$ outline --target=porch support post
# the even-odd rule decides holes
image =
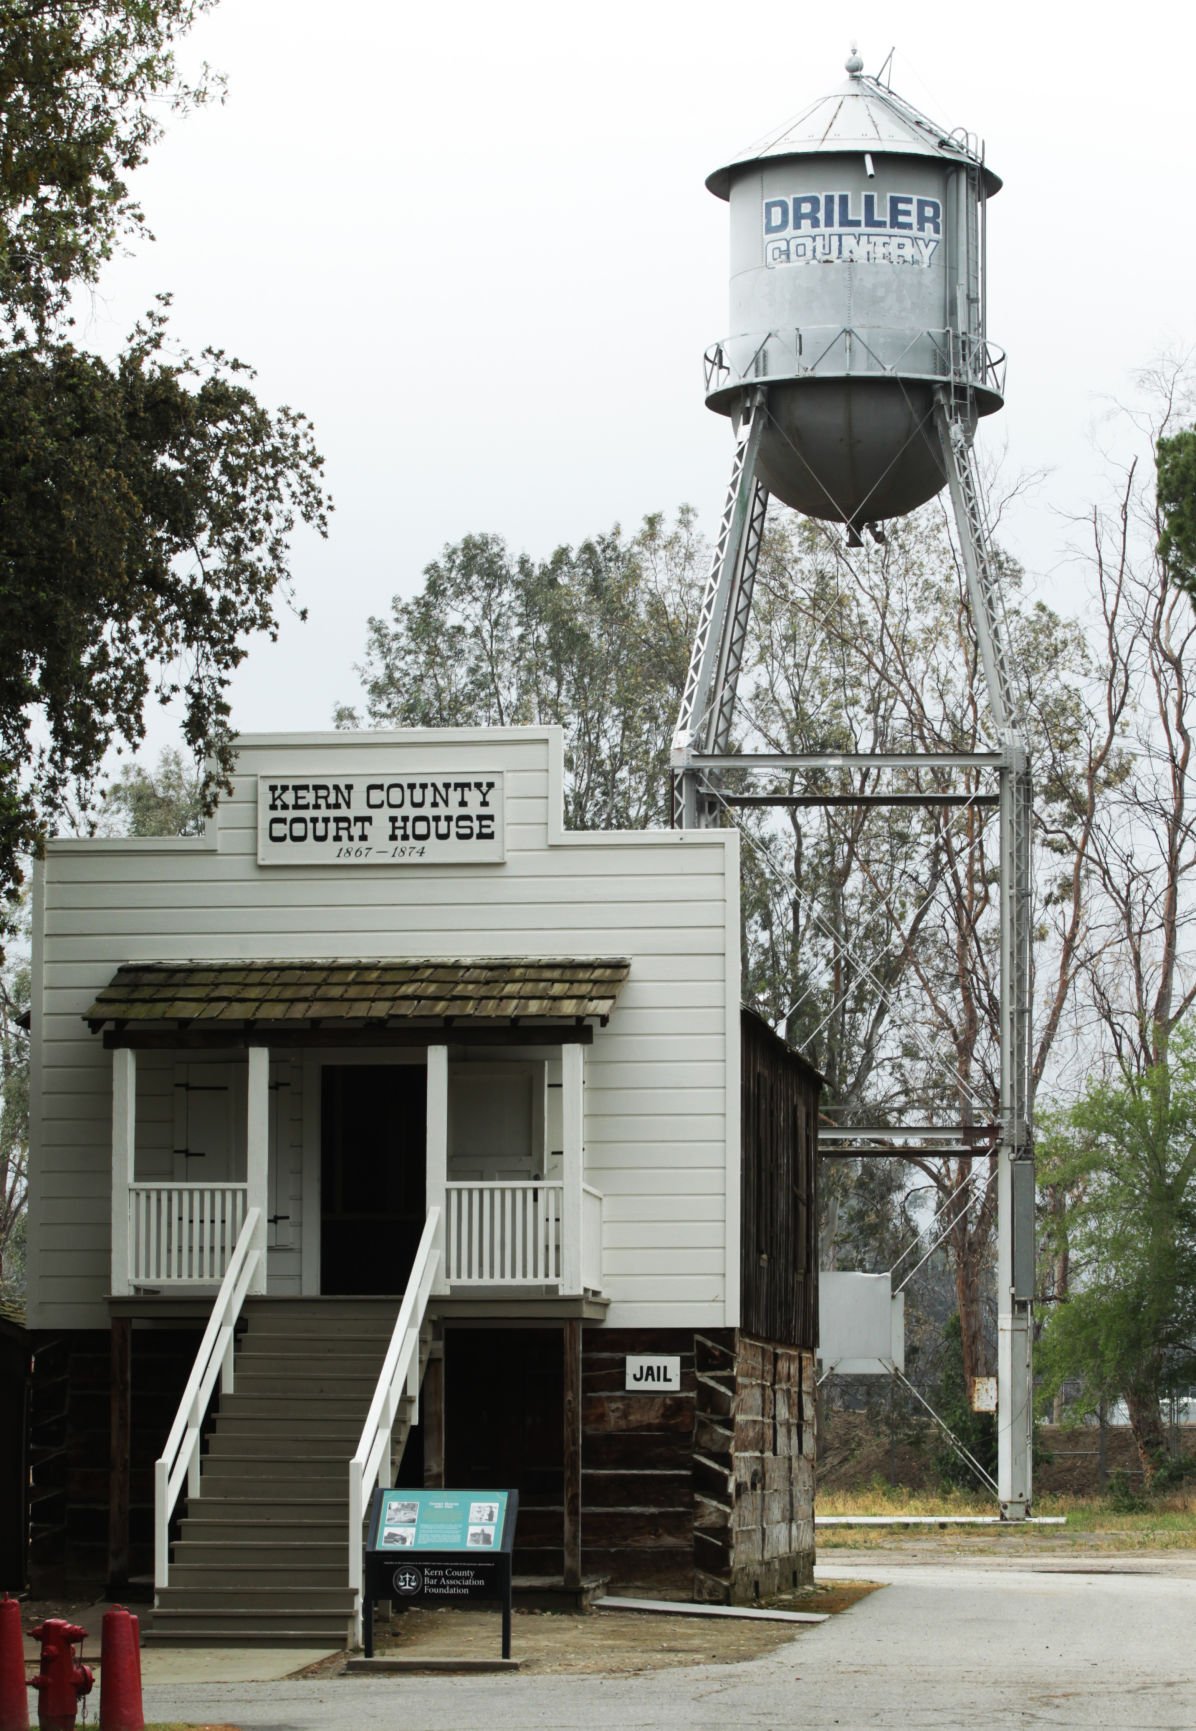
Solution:
[[[269,1182],[269,1048],[260,1044],[248,1047],[247,1108],[247,1209],[259,1208],[260,1218],[257,1242],[259,1258],[249,1292],[263,1295],[267,1289],[267,1225]]]
[[[448,1049],[446,1045],[430,1045],[427,1052],[426,1144],[426,1205],[429,1210],[435,1207],[440,1208],[440,1222],[436,1242],[441,1256],[432,1291],[445,1294],[449,1290],[446,1262],[447,1232],[448,1084]]]
[[[571,1297],[582,1293],[583,1178],[584,1080],[584,1046],[580,1044],[562,1045],[563,1179],[563,1213],[561,1233],[562,1292]]]
[[[113,1295],[127,1295],[131,1292],[130,1271],[130,1188],[134,1180],[136,1109],[136,1056],[132,1048],[117,1048],[113,1053],[112,1191],[111,1254],[111,1291]]]
[[[108,1553],[107,1580],[109,1591],[126,1588],[129,1575],[129,1534],[131,1422],[131,1318],[115,1315],[111,1322],[110,1345],[110,1434],[108,1512]]]
[[[563,1482],[563,1582],[565,1590],[581,1590],[582,1404],[581,1395],[581,1358],[582,1324],[579,1318],[570,1318],[563,1323]]]
[[[433,1343],[426,1367],[421,1395],[420,1421],[424,1432],[424,1486],[432,1488],[445,1488],[445,1343],[442,1335],[441,1341]]]

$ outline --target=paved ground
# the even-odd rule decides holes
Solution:
[[[899,1727],[907,1731],[992,1731],[1065,1727],[1077,1731],[1191,1731],[1196,1722],[1196,1554],[1039,1558],[1020,1566],[926,1555],[922,1561],[839,1551],[822,1573],[883,1580],[888,1586],[827,1623],[805,1631],[770,1655],[745,1664],[693,1666],[631,1677],[603,1675],[301,1680],[264,1685],[146,1682],[146,1719],[230,1722],[256,1731],[531,1731],[716,1731]]]

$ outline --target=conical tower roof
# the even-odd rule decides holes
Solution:
[[[846,63],[849,79],[790,121],[708,176],[705,184],[715,195],[728,200],[735,169],[757,163],[810,154],[868,152],[930,156],[981,166],[988,195],[998,191],[1002,183],[961,134],[946,131],[879,82],[863,74],[861,61],[854,51]]]

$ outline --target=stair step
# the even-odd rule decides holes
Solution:
[[[242,1626],[225,1617],[220,1624],[188,1625],[185,1613],[180,1613],[178,1621],[170,1621],[159,1627],[142,1627],[141,1643],[161,1647],[279,1647],[343,1649],[348,1643],[347,1624],[330,1625],[324,1620],[316,1620],[307,1628],[268,1628],[259,1625],[256,1618],[248,1618]]]
[[[376,1377],[385,1356],[385,1342],[380,1338],[347,1336],[342,1332],[333,1340],[317,1335],[280,1334],[269,1337],[269,1345],[263,1345],[261,1336],[247,1334],[236,1350],[236,1363],[239,1379],[243,1369],[263,1368],[281,1375],[285,1366],[293,1366],[298,1359],[303,1370],[310,1363]]]
[[[212,1434],[233,1434],[251,1427],[258,1432],[272,1429],[282,1438],[294,1437],[302,1441],[310,1426],[336,1427],[359,1435],[370,1407],[366,1400],[343,1402],[333,1400],[311,1403],[305,1412],[289,1409],[299,1403],[286,1403],[281,1407],[269,1397],[245,1396],[247,1406],[215,1415]],[[313,1430],[310,1434],[322,1434]]]
[[[302,1431],[292,1422],[279,1423],[262,1414],[247,1414],[241,1419],[213,1432],[209,1445],[212,1456],[219,1457],[240,1453],[255,1454],[261,1452],[258,1444],[266,1442],[276,1449],[280,1459],[299,1460],[312,1454],[337,1455],[344,1453],[346,1459],[354,1453],[363,1427],[363,1420],[326,1420],[310,1429]]]
[[[302,1487],[283,1501],[264,1502],[261,1485],[254,1481],[243,1491],[231,1490],[226,1487],[208,1487],[199,1499],[190,1499],[184,1519],[203,1523],[224,1521],[239,1524],[245,1518],[271,1525],[292,1521],[296,1510],[303,1510],[314,1519],[333,1520],[347,1507],[347,1484],[343,1493],[321,1494],[319,1489],[309,1494]]]
[[[380,1359],[364,1364],[345,1364],[341,1361],[312,1364],[311,1360],[297,1357],[284,1364],[270,1354],[270,1362],[247,1362],[237,1353],[237,1389],[252,1387],[264,1393],[310,1395],[326,1391],[330,1393],[349,1392],[355,1388],[375,1389],[383,1363]]]
[[[247,1305],[244,1311],[248,1335],[287,1334],[379,1336],[393,1331],[401,1304],[401,1299],[392,1307],[370,1310],[339,1309],[330,1311],[322,1307],[291,1312],[251,1310]]]
[[[233,1461],[260,1461],[263,1457],[274,1460],[285,1477],[292,1478],[301,1475],[309,1465],[341,1463],[346,1465],[354,1453],[359,1435],[358,1427],[309,1437],[282,1430],[264,1427],[260,1430],[241,1429],[212,1436],[210,1453],[203,1457],[203,1471],[224,1469]]]
[[[243,1434],[275,1435],[281,1443],[302,1443],[307,1440],[335,1436],[352,1436],[355,1445],[363,1426],[368,1409],[365,1402],[340,1410],[338,1402],[328,1411],[322,1406],[310,1408],[307,1413],[289,1411],[238,1409],[234,1412],[219,1414],[212,1438],[234,1438]]]
[[[393,1334],[398,1310],[373,1317],[361,1316],[329,1317],[320,1315],[291,1318],[273,1316],[248,1318],[241,1342],[261,1350],[267,1342],[307,1340],[314,1343],[316,1351],[325,1352],[333,1341],[342,1341],[353,1351],[361,1353],[376,1350],[379,1343],[388,1341]]]
[[[258,1587],[238,1587],[225,1582],[208,1586],[176,1586],[172,1583],[157,1590],[158,1603],[154,1611],[155,1620],[164,1612],[185,1610],[190,1614],[217,1617],[232,1609],[252,1611],[258,1621],[287,1623],[297,1612],[328,1615],[352,1613],[354,1592],[348,1585],[302,1587],[269,1585]]]
[[[262,1549],[295,1548],[316,1553],[326,1544],[340,1544],[344,1549],[344,1535],[348,1529],[348,1498],[339,1516],[314,1520],[307,1518],[298,1523],[255,1520],[252,1515],[233,1521],[218,1515],[210,1520],[199,1520],[187,1514],[178,1525],[178,1544],[244,1544],[256,1554]]]
[[[264,1528],[261,1533],[246,1534],[237,1523],[229,1523],[223,1527],[213,1526],[180,1534],[173,1553],[180,1562],[205,1563],[217,1555],[249,1561],[277,1557],[293,1561],[297,1551],[317,1565],[341,1561],[348,1556],[347,1516],[340,1523],[329,1522],[316,1529],[305,1523],[290,1527]]]
[[[329,1457],[280,1457],[269,1450],[268,1439],[263,1439],[263,1451],[209,1458],[205,1461],[201,1484],[201,1497],[210,1494],[268,1497],[286,1507],[298,1496],[340,1497],[348,1495],[348,1470],[351,1457],[348,1448]],[[238,1492],[233,1485],[243,1486]]]
[[[336,1371],[308,1371],[306,1364],[295,1377],[283,1370],[271,1375],[265,1371],[252,1371],[246,1376],[241,1375],[241,1361],[237,1361],[237,1386],[233,1395],[223,1395],[220,1406],[225,1407],[229,1402],[251,1394],[256,1399],[310,1401],[314,1398],[320,1400],[358,1400],[368,1407],[377,1387],[380,1366],[373,1367],[368,1376],[342,1376]]]
[[[179,1560],[171,1564],[169,1585],[163,1592],[187,1591],[193,1589],[217,1589],[222,1604],[234,1604],[238,1594],[248,1589],[269,1589],[273,1595],[299,1577],[314,1591],[325,1594],[344,1588],[348,1578],[347,1554],[337,1562],[319,1562],[296,1558],[272,1563],[214,1559],[206,1561]]]

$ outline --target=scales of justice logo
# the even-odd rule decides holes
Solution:
[[[393,1571],[392,1584],[395,1593],[402,1596],[413,1596],[421,1590],[423,1583],[422,1569],[412,1565],[405,1565]]]

